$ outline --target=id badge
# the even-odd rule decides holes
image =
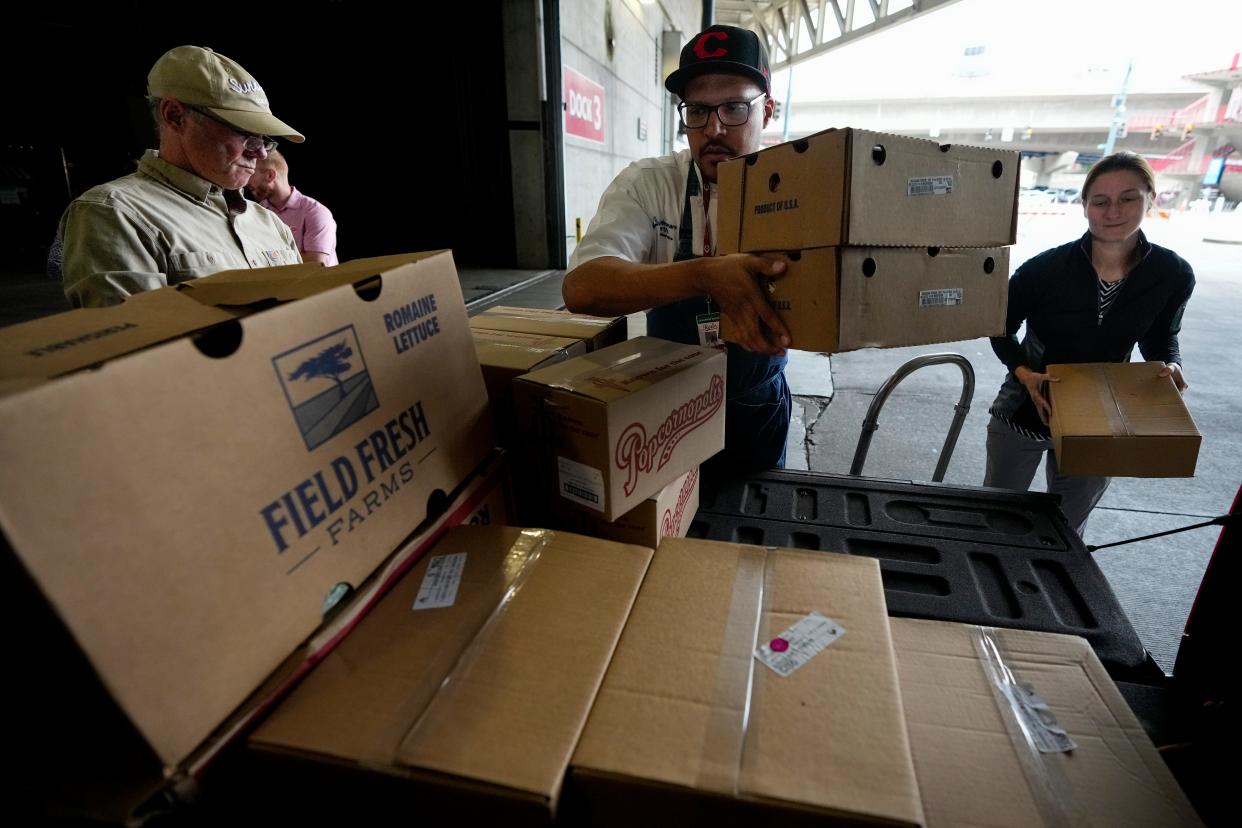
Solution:
[[[696,322],[700,346],[709,347],[717,347],[721,345],[720,334],[720,314],[715,312],[696,315]]]

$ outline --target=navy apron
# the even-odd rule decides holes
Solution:
[[[730,341],[727,345],[725,449],[713,462],[744,469],[784,467],[786,443],[791,413],[791,396],[783,373],[787,358],[749,352]],[[699,345],[697,317],[714,311],[710,297],[703,296],[685,299],[647,311],[647,335],[682,343]],[[686,194],[674,261],[683,261],[698,257],[693,248],[693,219],[690,200],[700,193],[700,185],[692,162],[688,175]]]

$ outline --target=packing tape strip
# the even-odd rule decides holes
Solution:
[[[517,351],[539,354],[545,353],[547,354],[564,353],[565,349],[561,347],[547,348],[503,342],[493,340],[489,340],[485,343],[485,347],[494,348],[507,349]]]
[[[1073,750],[1076,746],[1035,694],[1030,685],[1020,682],[1010,667],[996,629],[989,627],[971,627],[971,637],[987,678],[1043,824],[1050,827],[1085,823],[1085,816],[1076,805],[1069,780],[1055,758],[1055,754]]]
[[[700,754],[697,787],[731,796],[737,796],[746,746],[759,732],[750,719],[756,689],[754,652],[757,646],[763,615],[769,595],[770,557],[767,551],[758,552],[743,547],[734,578],[731,599],[723,634],[721,660],[715,677],[709,717]]]
[[[439,704],[455,686],[463,680],[476,662],[481,650],[534,570],[545,548],[555,538],[555,532],[543,529],[522,529],[518,538],[506,554],[499,571],[494,577],[501,591],[501,597],[471,636],[464,647],[455,652],[449,647],[444,648],[425,673],[426,679],[401,706],[396,718],[400,725],[381,735],[370,751],[362,756],[360,764],[382,770],[390,769],[401,745],[414,738],[437,715]]]
[[[575,392],[589,381],[592,385],[616,387],[624,391],[624,386],[618,380],[629,381],[648,372],[673,362],[672,354],[694,346],[653,339],[653,344],[649,347],[603,363],[593,363],[582,370],[556,382],[549,383],[550,387]],[[684,357],[697,356],[697,352],[686,351]],[[596,355],[592,354],[582,358],[590,361]]]
[[[1109,422],[1110,431],[1113,435],[1126,436],[1133,436],[1128,422],[1117,401],[1116,389],[1113,384],[1113,377],[1109,366],[1105,365],[1100,369],[1105,381],[1097,386],[1097,392],[1100,399],[1102,412]]]

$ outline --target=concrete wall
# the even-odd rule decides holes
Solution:
[[[596,210],[600,196],[618,172],[635,159],[663,154],[670,146],[674,116],[670,96],[663,88],[661,33],[670,30],[680,30],[679,45],[700,29],[702,9],[700,0],[659,0],[649,5],[633,0],[560,0],[562,63],[604,87],[604,140],[602,144],[568,134],[564,135],[564,175],[566,218],[566,250],[571,254],[576,244],[575,219],[580,219],[584,231]],[[611,18],[612,46],[610,54],[606,40],[606,18]],[[639,138],[639,119],[646,124],[646,140]]]

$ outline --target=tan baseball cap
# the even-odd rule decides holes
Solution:
[[[286,139],[299,144],[305,140],[303,135],[272,115],[266,95],[257,80],[236,62],[208,48],[186,45],[169,50],[153,66],[148,76],[148,95],[159,98],[169,97],[190,105],[203,107],[241,131]]]

